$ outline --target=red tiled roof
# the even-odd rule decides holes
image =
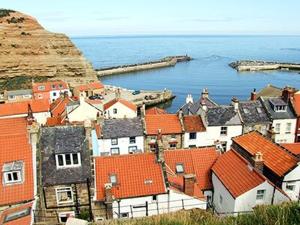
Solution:
[[[145,115],[155,115],[162,114],[166,114],[168,113],[164,110],[157,107],[152,107],[154,108],[147,109],[145,113],[147,114]]]
[[[134,104],[126,100],[118,98],[117,98],[115,99],[114,99],[110,101],[105,104],[104,104],[103,108],[104,106],[104,110],[106,110],[110,108],[112,106],[118,102],[124,105],[134,111],[137,111],[137,106]]]
[[[55,117],[62,115],[63,115],[69,102],[74,101],[68,96],[64,97],[61,97],[57,99],[52,103],[50,107],[51,113],[52,116]]]
[[[252,189],[256,187],[267,180],[261,175],[256,170],[249,166],[248,167],[249,163],[244,159],[236,152],[233,150],[231,150],[220,156],[212,168],[213,173],[214,173],[230,193],[235,198]]]
[[[21,211],[29,208],[32,210],[31,207],[32,207],[33,203],[34,202],[29,202],[31,203],[24,204],[16,207],[10,208],[7,209],[3,211],[0,215],[0,224],[11,225],[31,225],[33,221],[32,222],[32,217],[31,215],[32,211],[31,212],[29,215],[4,223],[4,221],[7,215]]]
[[[258,152],[261,152],[263,155],[264,165],[266,166],[280,177],[283,176],[297,165],[297,161],[295,157],[294,157],[288,153],[281,147],[270,140],[266,138],[259,133],[254,131],[247,134],[237,137],[233,138],[233,141],[243,148],[246,151],[253,156]]]
[[[293,98],[291,100],[293,107],[298,117],[300,116],[300,92],[296,92],[298,93],[294,94]]]
[[[180,121],[177,115],[175,114],[161,114],[159,115],[146,115],[145,118],[146,127],[146,131],[148,135],[157,135],[158,133],[158,129],[161,129],[161,134],[175,134],[182,133],[182,130]]]
[[[104,87],[104,86],[100,81],[98,82],[93,82],[88,84],[82,85],[80,85],[73,88],[76,89],[80,91],[80,92],[83,91],[92,90],[99,89],[103,89]]]
[[[202,132],[206,130],[206,129],[200,116],[196,115],[188,115],[190,116],[185,116],[183,117],[183,121],[185,132]]]
[[[282,146],[292,153],[296,155],[300,155],[300,143],[291,143],[289,144],[281,144]]]
[[[65,123],[64,119],[60,116],[56,116],[58,117],[51,117],[47,118],[46,126],[51,126],[49,127],[57,126],[65,124]]]
[[[62,90],[69,89],[68,84],[66,82],[62,81],[47,81],[49,82],[38,83],[34,83],[32,86],[33,93],[50,92],[48,91],[55,90]],[[46,87],[42,90],[37,89],[41,86],[42,86]],[[54,89],[53,87],[54,84]]]
[[[0,104],[0,116],[7,116],[14,115],[27,114],[28,112],[28,104],[30,104],[33,111],[33,113],[44,112],[48,112],[50,108],[49,100],[45,99],[42,99],[38,100],[33,100],[20,102],[16,102],[10,103]]]
[[[89,104],[94,105],[98,105],[103,103],[102,100],[96,99],[97,100],[86,99],[85,101]]]
[[[17,161],[23,161],[24,165],[24,183],[6,186],[2,185],[3,177],[3,173],[1,172],[0,178],[1,182],[0,189],[0,205],[6,205],[34,199],[34,185],[32,157],[32,151],[27,132],[27,122],[25,118],[14,118],[10,119],[0,119],[0,144],[1,148],[0,155],[0,167],[2,172],[3,165],[6,163]]]
[[[158,194],[166,193],[166,190],[163,177],[161,166],[156,162],[156,158],[154,154],[150,153],[144,153],[146,154],[123,155],[119,156],[101,157],[95,157],[95,172],[96,176],[95,180],[96,186],[96,199],[99,201],[103,201],[105,197],[104,185],[109,182],[109,176],[114,173],[117,177],[117,185],[112,187],[112,193],[115,198],[118,199],[134,197],[155,195]]]
[[[205,190],[212,189],[211,176],[211,169],[218,157],[218,154],[215,147],[205,147],[203,148],[188,149],[176,150],[168,150],[164,151],[164,156],[167,168],[168,168],[168,181],[176,187],[181,187],[183,190],[183,175],[186,174],[194,174],[196,177],[196,182],[199,190]],[[176,164],[178,163],[183,164],[184,169],[184,173],[182,174],[176,174]]]

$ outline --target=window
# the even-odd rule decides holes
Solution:
[[[23,95],[23,98],[26,99],[30,99],[32,96],[28,94],[29,95]]]
[[[291,128],[292,124],[291,123],[287,123],[286,126],[286,133],[291,133]]]
[[[62,223],[66,223],[68,218],[71,217],[75,217],[75,214],[72,210],[71,212],[67,212],[59,213],[59,222]]]
[[[131,144],[135,144],[136,142],[136,137],[130,137],[129,140],[130,145]]]
[[[153,195],[152,198],[153,201],[156,201],[157,199],[157,195]]]
[[[219,204],[222,205],[223,203],[223,198],[220,194],[219,199]]]
[[[198,146],[194,145],[189,145],[189,148],[196,148]]]
[[[119,155],[120,153],[119,148],[111,148],[111,155]]]
[[[195,140],[197,136],[197,133],[189,133],[189,139],[191,140]]]
[[[56,87],[53,83],[52,88],[53,89],[57,88]]]
[[[128,149],[129,153],[133,153],[137,152],[137,146],[129,146]]]
[[[176,135],[171,135],[172,140],[173,139],[176,139]]]
[[[16,98],[17,97],[13,95],[9,95],[8,98],[10,100],[15,100]]]
[[[124,218],[129,218],[129,213],[127,212],[125,213],[121,213],[121,216],[119,217]]]
[[[16,212],[11,213],[5,216],[4,222],[6,223],[11,221],[16,220],[23,217],[30,215],[31,211],[31,208],[27,208]]]
[[[266,190],[257,190],[256,200],[264,200]]]
[[[275,131],[276,133],[280,133],[280,123],[276,123],[275,126]]]
[[[63,86],[62,84],[59,84],[59,87],[60,89],[64,87]]]
[[[21,183],[23,179],[22,180],[23,172],[23,162],[21,161],[14,161],[16,162],[6,163],[4,164],[2,170],[3,171],[4,183],[5,184],[9,185],[10,184]]]
[[[221,127],[221,129],[220,133],[222,136],[226,136],[227,134],[228,127]]]
[[[226,152],[227,148],[227,142],[222,142],[221,144],[222,148],[222,152]]]
[[[56,157],[56,162],[57,168],[72,167],[81,166],[81,160],[80,153],[69,153],[67,154],[57,154]]]
[[[56,195],[57,205],[72,203],[73,203],[73,195],[72,188],[70,187],[64,187],[62,188],[56,188]]]
[[[113,114],[117,114],[117,109],[115,107],[113,110]]]
[[[286,185],[286,190],[289,191],[294,191],[296,186],[296,183],[294,182],[287,182]]]
[[[117,138],[113,138],[112,140],[111,138],[111,145],[118,145],[118,139]]]
[[[116,174],[112,174],[109,176],[109,180],[112,185],[116,185],[117,183],[117,178]]]
[[[45,90],[45,86],[38,86],[38,90],[43,91],[41,90]]]
[[[55,92],[54,91],[52,95],[55,97],[57,96],[57,93]]]
[[[184,173],[184,167],[182,163],[177,163],[176,166],[176,173]]]
[[[286,106],[280,105],[282,106],[276,106],[275,109],[276,112],[285,112],[287,108],[287,106]]]
[[[176,143],[170,143],[169,147],[170,145],[170,148],[176,148]]]

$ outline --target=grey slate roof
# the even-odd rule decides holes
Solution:
[[[130,137],[143,136],[144,131],[143,126],[143,124],[141,119],[137,117],[138,118],[126,119],[110,119],[104,120],[104,124],[102,126],[102,134],[104,139],[119,138],[126,137]]]
[[[181,108],[184,115],[197,115],[198,112],[201,107],[201,101],[204,101],[207,107],[210,108],[218,106],[217,104],[210,99],[208,98],[203,98],[198,100],[193,103],[190,103],[190,102],[183,105]]]
[[[237,111],[235,111],[233,106],[217,106],[219,107],[208,108],[208,109],[206,113],[206,117],[208,125],[209,126],[220,126],[237,125],[241,125],[241,120]]]
[[[11,96],[26,95],[32,95],[32,90],[30,89],[25,89],[23,90],[8,91],[7,92],[7,96]]]
[[[287,111],[285,112],[275,112],[273,109],[271,101],[272,102],[281,102],[283,101],[281,97],[259,97],[260,100],[264,106],[270,118],[274,120],[275,119],[295,119],[296,117],[294,113],[291,105],[286,103],[287,105]]]
[[[40,145],[42,152],[42,181],[44,186],[58,185],[61,184],[82,183],[86,181],[87,178],[91,178],[90,170],[90,158],[87,146],[87,143],[85,135],[85,130],[83,126],[59,126],[57,127],[43,127],[41,130],[41,134]],[[64,169],[57,169],[55,159],[55,153],[74,153],[76,152],[80,152],[81,158],[81,167],[68,168]]]
[[[278,97],[282,95],[282,88],[277,87],[270,84],[267,85],[267,86],[260,90],[257,94],[257,98],[260,97]]]
[[[242,119],[245,124],[255,124],[270,123],[271,121],[265,109],[262,104],[259,100],[255,100],[257,101],[252,101],[240,102],[239,105],[239,111]]]

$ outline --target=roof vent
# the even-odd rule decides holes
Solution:
[[[152,184],[154,182],[150,179],[146,179],[144,182],[144,184],[149,185],[147,184]]]

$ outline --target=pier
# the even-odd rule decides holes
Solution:
[[[296,63],[289,63],[277,62],[259,61],[255,61],[245,60],[243,61],[238,61],[228,64],[234,69],[235,69],[240,72],[247,71],[267,71],[274,70],[293,71],[300,71],[300,64]]]
[[[96,70],[98,77],[121,74],[149,70],[162,68],[175,66],[177,63],[182,62],[186,62],[192,60],[192,58],[186,55],[184,56],[174,56],[166,57],[160,60],[143,63],[139,64],[135,64],[125,65],[113,67],[97,69]]]

